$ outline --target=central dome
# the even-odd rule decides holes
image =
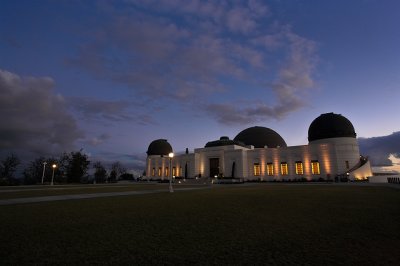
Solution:
[[[235,145],[244,146],[244,144],[238,141],[228,139],[230,138],[226,136],[222,136],[219,140],[207,142],[205,146],[205,148],[211,147],[224,146],[231,145]]]
[[[271,129],[265,127],[255,126],[256,127],[251,127],[244,130],[239,133],[233,140],[236,141],[242,142],[246,145],[252,145],[256,148],[264,148],[266,145],[268,148],[287,147],[286,143],[282,137],[278,133]]]

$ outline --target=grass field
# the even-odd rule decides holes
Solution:
[[[216,186],[200,190],[117,197],[17,205],[0,206],[0,265],[6,265],[146,265],[222,265],[398,265],[400,258],[400,190],[387,187],[319,185],[278,185],[261,184],[252,186]]]

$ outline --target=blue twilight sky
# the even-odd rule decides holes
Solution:
[[[398,163],[400,155],[399,113],[400,87],[400,0],[355,0],[351,1],[291,0],[250,1],[154,0],[89,1],[1,0],[0,5],[0,117],[0,148],[3,153],[14,152],[26,157],[55,154],[82,148],[93,160],[112,161],[119,160],[132,169],[142,169],[148,145],[151,141],[160,138],[168,139],[176,152],[202,147],[207,142],[226,135],[233,139],[242,129],[257,125],[274,129],[291,145],[307,144],[307,133],[310,123],[322,113],[333,112],[342,114],[353,122],[363,153],[371,156],[375,165],[391,165]]]

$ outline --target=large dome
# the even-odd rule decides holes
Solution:
[[[147,154],[148,156],[153,155],[163,155],[161,156],[167,155],[172,152],[173,152],[171,145],[168,143],[166,139],[157,139],[150,143],[149,148],[148,146]]]
[[[349,137],[356,138],[356,134],[353,126],[351,122],[345,117],[339,114],[329,113],[325,113],[327,114],[322,114],[312,122],[309,128],[308,133],[308,138],[309,142],[322,139],[342,137]]]
[[[233,140],[236,141],[242,142],[246,145],[252,145],[256,148],[263,148],[266,146],[269,148],[283,147],[287,147],[286,143],[282,137],[278,133],[271,129],[265,127],[255,126],[256,127],[251,127],[244,130],[239,133]]]

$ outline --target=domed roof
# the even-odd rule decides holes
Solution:
[[[286,143],[282,137],[278,133],[271,129],[265,127],[255,126],[256,127],[251,127],[244,130],[239,133],[233,140],[242,142],[246,145],[252,145],[256,148],[263,148],[266,146],[270,148],[283,147],[287,147]]]
[[[150,143],[150,144],[148,148],[147,153],[148,156],[153,155],[167,155],[172,152],[173,152],[171,145],[168,143],[166,139],[157,139]]]
[[[205,148],[212,147],[220,146],[233,145],[237,145],[244,146],[244,143],[237,141],[228,139],[230,138],[226,136],[222,136],[219,140],[207,142],[205,146]]]
[[[349,137],[356,138],[356,134],[353,126],[351,122],[345,117],[339,114],[330,113],[322,114],[312,122],[309,128],[308,133],[308,138],[309,142],[322,139],[330,138],[345,137]]]

